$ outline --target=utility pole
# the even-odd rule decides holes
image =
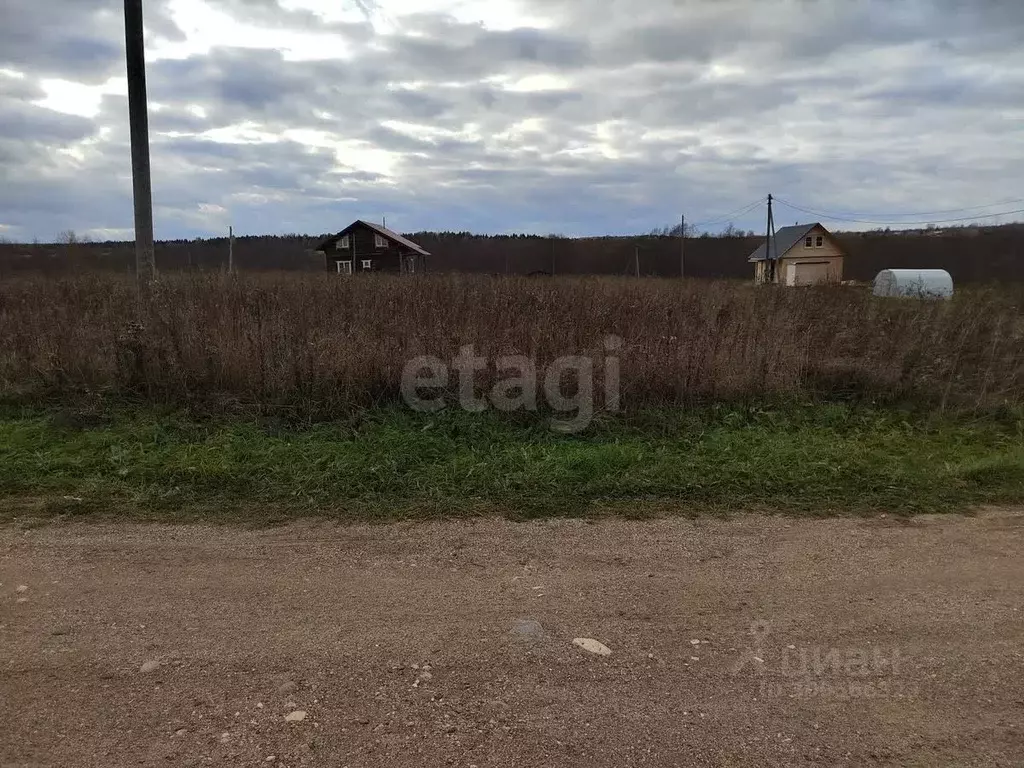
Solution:
[[[152,194],[150,160],[143,18],[142,0],[125,0],[126,54],[133,186],[135,239],[136,243],[136,275],[139,280],[153,280],[155,275]]]
[[[681,217],[680,240],[680,277],[685,278],[685,213]]]
[[[768,200],[768,216],[766,232],[766,262],[767,282],[771,283],[775,283],[776,263],[777,254],[773,250],[775,229],[772,206],[773,202],[773,196],[769,193]]]
[[[228,271],[230,275],[234,272],[234,244],[233,227],[229,225],[229,233],[228,266]]]
[[[639,250],[639,246],[635,246],[635,274],[638,279],[640,276],[640,271]]]

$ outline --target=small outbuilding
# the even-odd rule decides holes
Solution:
[[[327,238],[317,246],[316,251],[323,253],[328,270],[344,275],[349,275],[359,272],[390,272],[406,274],[420,274],[426,271],[429,252],[407,238],[380,225],[362,220],[357,220],[340,232]]]
[[[819,223],[781,228],[770,242],[765,241],[748,259],[755,266],[755,283],[773,283],[791,286],[813,285],[827,283],[840,283],[843,278],[845,250],[835,237]]]
[[[882,297],[951,298],[954,290],[952,277],[947,271],[939,269],[888,269],[880,272],[874,280],[873,295]]]

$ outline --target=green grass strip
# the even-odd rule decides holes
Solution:
[[[357,520],[383,520],[500,513],[516,517],[763,511],[808,515],[884,512],[904,514],[966,510],[979,505],[1024,502],[1024,422],[1014,413],[966,421],[835,404],[755,410],[651,411],[602,419],[580,436],[557,434],[541,419],[455,412],[427,415],[392,408],[367,411],[345,421],[297,426],[262,419],[197,419],[183,413],[130,408],[87,420],[62,412],[5,412],[0,415],[0,495],[8,500],[1,516],[73,514],[166,519],[185,518],[262,520],[311,515]]]

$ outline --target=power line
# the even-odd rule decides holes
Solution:
[[[950,209],[929,211],[923,211],[903,213],[875,213],[853,212],[843,212],[845,216],[870,218],[874,218],[924,216],[929,216],[978,210],[999,206],[1016,204],[1024,202],[1024,198],[1012,199],[994,203]]]
[[[898,217],[925,216],[980,210],[1000,205],[1008,205],[1024,202],[1024,198],[1014,199],[981,205],[939,210],[902,213],[878,214],[855,213],[843,214],[834,214],[805,207],[776,197],[776,201],[796,210],[833,221],[879,225],[896,225],[901,226],[952,223],[1024,213],[1022,209],[952,218],[912,221],[908,221]],[[689,224],[693,228],[725,223],[730,220],[746,214],[763,205],[764,201],[759,199],[743,207],[722,215]],[[892,217],[891,221],[884,217]]]
[[[733,218],[743,215],[760,206],[763,204],[763,200],[757,200],[741,209],[707,220],[695,223],[690,226],[704,226],[719,223],[723,223]]]
[[[704,221],[693,223],[690,225],[695,227],[727,222],[730,219],[743,215],[762,205],[764,201],[760,199],[744,207],[735,211]]]
[[[901,226],[939,224],[970,221],[1024,213],[1024,209],[1020,209],[988,214],[978,214],[970,216],[955,218],[926,220],[920,221],[899,221],[889,220],[883,221],[852,218],[832,215],[824,212],[811,209],[791,203],[783,199],[775,197],[776,201],[796,210],[816,216],[831,221],[877,225],[896,225]]]

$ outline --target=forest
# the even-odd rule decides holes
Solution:
[[[647,277],[679,277],[682,270],[687,278],[742,279],[753,277],[747,258],[763,239],[748,233],[686,237],[685,242],[665,232],[623,237],[570,238],[556,235],[476,235],[465,232],[415,232],[407,235],[430,252],[429,271],[530,275],[639,275]],[[948,270],[958,284],[1024,280],[1024,224],[985,228],[967,227],[943,230],[904,232],[879,231],[836,234],[847,251],[844,279],[869,282],[883,268],[939,268]],[[133,270],[134,252],[132,242],[86,242],[71,233],[63,233],[58,244],[0,243],[0,277],[14,273],[74,274],[97,271],[124,273]],[[325,270],[324,258],[314,250],[324,235],[238,236],[234,244],[234,265],[241,271],[286,271],[313,272]],[[228,264],[228,237],[210,239],[162,241],[156,245],[157,269],[165,271],[224,271]]]

